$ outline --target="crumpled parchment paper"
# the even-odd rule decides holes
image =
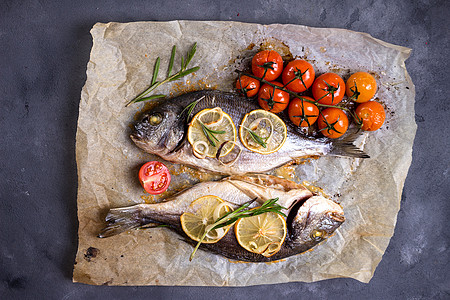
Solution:
[[[96,24],[92,29],[93,45],[87,69],[87,79],[81,95],[76,145],[78,172],[78,196],[79,246],[73,273],[73,281],[97,285],[171,285],[240,286],[297,281],[309,282],[338,277],[350,277],[366,283],[370,280],[393,234],[403,186],[411,160],[412,146],[416,128],[414,117],[414,86],[406,71],[404,62],[410,54],[410,49],[390,44],[376,39],[367,34],[340,29],[314,28],[297,25],[265,25],[230,22],[174,21],[170,22],[149,22]],[[342,204],[346,215],[346,221],[333,236],[310,251],[275,263],[239,263],[200,250],[192,262],[187,260],[193,248],[166,228],[135,230],[105,239],[98,239],[97,235],[104,225],[104,217],[109,208],[156,202],[201,180],[216,179],[220,177],[197,173],[186,167],[168,164],[174,179],[169,190],[156,198],[146,194],[137,181],[137,171],[144,162],[160,158],[142,152],[129,140],[130,127],[139,112],[150,104],[138,104],[125,108],[125,104],[146,88],[150,82],[156,57],[161,57],[160,79],[164,78],[173,44],[178,47],[174,71],[178,71],[181,55],[185,55],[195,41],[199,44],[191,66],[200,65],[200,71],[177,82],[160,87],[156,92],[175,96],[187,90],[207,88],[215,88],[227,91],[232,90],[237,75],[234,70],[243,69],[261,46],[278,45],[280,52],[309,60],[314,66],[317,74],[332,71],[346,78],[355,71],[369,71],[376,77],[379,87],[375,98],[386,107],[387,119],[383,128],[375,132],[363,134],[358,142],[372,158],[363,160],[346,158],[326,157],[311,160],[297,166],[278,170],[273,173],[300,182],[305,181],[322,188],[325,193]]]

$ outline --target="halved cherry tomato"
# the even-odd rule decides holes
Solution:
[[[346,95],[351,98],[356,102],[361,103],[366,102],[373,98],[376,92],[377,88],[377,84],[375,78],[370,74],[366,72],[358,72],[351,75],[348,79],[346,83]]]
[[[362,129],[368,131],[374,131],[379,129],[383,124],[385,120],[385,111],[382,105],[375,101],[370,101],[360,104],[356,109],[356,115],[361,119],[362,123]]]
[[[316,78],[312,86],[313,97],[321,104],[334,105],[338,103],[342,100],[345,93],[345,84],[342,78],[338,75],[334,73],[325,73]]]
[[[264,50],[256,53],[252,60],[252,71],[255,76],[262,78],[268,81],[272,81],[276,79],[281,75],[283,67],[283,61],[281,55],[275,51],[271,50]]]
[[[275,88],[275,92],[273,87],[268,84],[263,84],[260,89],[258,96],[258,102],[260,106],[264,109],[273,113],[278,113],[286,109],[289,103],[289,94],[286,92],[279,89]],[[273,84],[279,86],[283,86],[280,82],[270,82]]]
[[[322,134],[327,137],[332,138],[337,138],[343,135],[347,131],[349,123],[348,118],[345,113],[341,109],[335,108],[325,108],[321,113],[318,119],[318,127]]]
[[[313,84],[315,77],[315,72],[312,65],[306,61],[300,59],[289,62],[282,72],[282,80],[286,88],[294,92],[302,92],[306,90]]]
[[[146,163],[140,168],[139,175],[139,179],[142,186],[149,194],[158,194],[162,193],[168,189],[171,180],[171,176],[167,167],[163,163],[156,161],[151,161]]]
[[[254,96],[258,93],[260,86],[260,82],[257,80],[248,76],[243,75],[238,78],[238,79],[236,83],[236,87],[242,94],[246,94],[246,96],[250,98]]]
[[[288,114],[290,119],[296,126],[305,127],[310,126],[315,123],[319,115],[319,111],[318,107],[314,104],[299,98],[295,98],[289,102]],[[313,98],[304,96],[303,98],[313,101],[315,101]]]

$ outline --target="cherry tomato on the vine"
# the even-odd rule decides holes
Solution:
[[[342,100],[345,93],[345,84],[342,78],[338,75],[334,73],[325,73],[316,78],[312,86],[313,97],[321,104],[334,105],[338,103]]]
[[[156,161],[151,161],[146,163],[140,168],[139,175],[139,179],[142,186],[149,194],[158,194],[162,193],[168,189],[171,179],[171,177],[168,169],[163,163]]]
[[[344,111],[340,109],[336,108],[326,108],[321,112],[317,122],[318,122],[318,127],[322,134],[327,137],[332,138],[337,138],[343,135],[347,131],[349,123],[348,118]]]
[[[313,98],[304,96],[303,99],[295,98],[289,102],[288,114],[290,119],[296,126],[305,127],[310,126],[315,123],[319,115],[319,111],[318,107],[314,104],[310,102],[303,100],[305,99],[315,101]]]
[[[375,101],[369,101],[361,104],[357,107],[355,112],[358,117],[362,122],[361,129],[368,131],[374,131],[380,128],[383,124],[385,120],[385,111],[382,105]]]
[[[312,65],[306,61],[297,59],[292,61],[287,64],[282,73],[282,80],[286,87],[288,89],[294,92],[302,92],[306,90],[313,84],[315,77],[315,72]]]
[[[272,81],[276,79],[281,75],[283,67],[283,61],[281,55],[275,51],[271,50],[264,50],[256,53],[252,60],[252,71],[255,76],[262,78],[268,81]]]
[[[236,84],[236,88],[243,94],[250,98],[254,96],[258,93],[260,86],[260,82],[256,79],[252,78],[248,76],[242,75],[237,80]]]
[[[366,102],[373,98],[376,92],[377,88],[377,84],[375,78],[370,74],[366,72],[358,72],[351,75],[348,79],[346,83],[346,95],[356,102],[361,103]]]
[[[274,113],[278,113],[286,109],[289,103],[289,94],[286,92],[279,89],[275,88],[275,92],[273,87],[268,84],[263,84],[260,89],[258,96],[258,102],[260,106],[264,109]],[[270,82],[273,84],[282,87],[283,85],[278,82]]]

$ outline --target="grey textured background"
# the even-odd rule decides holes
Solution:
[[[222,1],[96,1],[18,1],[0,0],[0,299],[128,299],[133,298],[184,299],[271,299],[284,297],[298,299],[450,299],[448,218],[450,211],[450,137],[448,128],[450,115],[449,82],[449,31],[450,1],[350,1],[245,1],[228,2]],[[334,27],[366,32],[379,39],[414,49],[406,64],[416,87],[416,118],[418,129],[413,151],[413,160],[405,185],[395,234],[371,282],[363,284],[351,279],[335,279],[310,284],[296,283],[238,288],[165,287],[121,287],[91,286],[70,282],[77,244],[75,134],[81,88],[86,78],[85,72],[92,43],[89,30],[97,22],[125,22],[150,20],[163,21],[176,19],[197,20],[231,20],[266,24],[275,23],[288,23],[319,27]]]

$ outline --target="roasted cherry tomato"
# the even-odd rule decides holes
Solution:
[[[260,106],[264,109],[274,113],[278,113],[286,109],[289,103],[289,94],[286,92],[279,89],[275,88],[275,92],[273,87],[268,84],[263,84],[260,89],[258,96],[258,102]],[[279,86],[283,86],[280,82],[270,82],[273,84]]]
[[[302,92],[306,90],[313,84],[315,77],[315,72],[312,65],[304,60],[295,60],[290,62],[289,62],[282,72],[282,80],[286,88],[294,92]]]
[[[356,102],[361,103],[366,102],[373,98],[376,92],[377,88],[377,84],[375,78],[370,74],[366,72],[358,72],[351,75],[348,79],[346,83],[346,95],[350,98]]]
[[[268,81],[272,81],[276,79],[281,75],[283,67],[283,61],[281,55],[275,51],[271,50],[265,50],[259,52],[253,57],[252,62],[252,71],[255,76],[262,78]]]
[[[345,84],[342,78],[338,75],[334,73],[325,73],[316,78],[312,86],[313,97],[321,104],[334,105],[338,103],[342,100],[345,93]]]
[[[139,179],[142,186],[149,194],[158,194],[162,193],[168,189],[171,179],[171,177],[168,169],[163,163],[156,161],[151,161],[146,163],[140,168],[139,175]]]
[[[357,107],[355,112],[358,117],[362,122],[361,129],[368,131],[374,131],[380,128],[383,124],[385,120],[385,111],[382,105],[375,101],[369,101],[361,104]]]
[[[337,138],[343,135],[347,131],[349,123],[348,119],[345,113],[341,109],[335,108],[325,108],[321,113],[318,119],[318,127],[322,134],[327,137],[332,138]]]
[[[243,94],[250,98],[251,97],[255,96],[258,92],[260,87],[260,82],[257,80],[248,76],[243,75],[238,78],[238,79],[236,83],[236,88]]]
[[[296,126],[305,127],[310,126],[315,123],[319,115],[319,111],[318,107],[314,104],[299,98],[295,98],[289,102],[288,114],[290,119]],[[313,98],[304,96],[303,98],[308,100],[315,101]]]

